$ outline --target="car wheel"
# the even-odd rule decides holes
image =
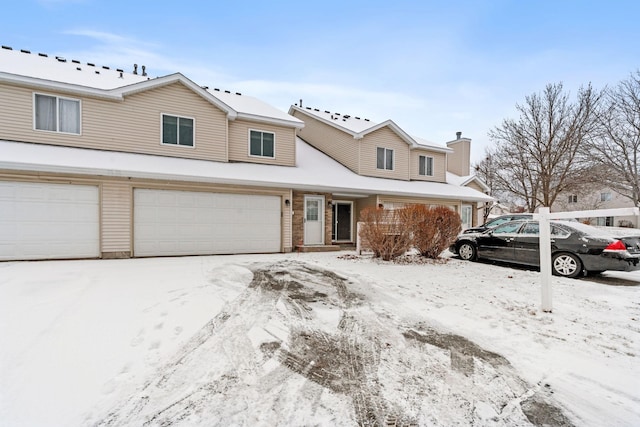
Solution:
[[[582,263],[578,257],[570,253],[559,253],[553,256],[552,266],[553,274],[560,276],[568,277],[573,278],[578,276],[582,271]]]
[[[458,253],[461,259],[469,261],[472,261],[476,259],[476,255],[477,255],[475,246],[473,244],[469,243],[462,243],[458,248]]]

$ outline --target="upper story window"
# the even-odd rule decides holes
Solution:
[[[252,156],[275,158],[275,134],[271,132],[267,132],[254,130],[249,130],[249,155]]]
[[[568,198],[568,203],[577,203],[578,200],[577,195],[569,195]]]
[[[185,146],[194,147],[194,120],[195,119],[162,114],[162,144]]]
[[[426,176],[433,176],[433,157],[425,156],[420,155],[422,156],[419,156],[419,175]]]
[[[600,194],[600,201],[604,202],[606,201],[610,201],[612,200],[612,196],[611,192],[603,192],[601,193]]]
[[[393,170],[393,149],[390,149],[378,147],[377,150],[377,169]]]
[[[80,100],[40,94],[34,94],[34,113],[35,129],[56,132],[75,134],[80,134]]]

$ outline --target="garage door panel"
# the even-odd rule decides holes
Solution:
[[[236,253],[279,252],[281,247],[281,217],[280,196],[271,196],[141,189],[135,189],[134,194],[134,252],[136,256],[212,254]]]
[[[82,185],[17,182],[5,181],[0,183],[0,228],[3,238],[0,247],[0,260],[20,259],[79,258],[99,256],[99,187]]]

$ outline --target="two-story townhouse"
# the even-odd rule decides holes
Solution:
[[[378,123],[357,116],[297,105],[290,106],[289,113],[306,124],[298,132],[301,139],[336,160],[359,176],[377,178],[372,183],[393,180],[400,186],[421,188],[421,194],[388,194],[373,191],[359,196],[333,195],[332,241],[348,241],[353,238],[353,223],[345,221],[354,210],[357,214],[367,207],[380,206],[387,208],[395,208],[410,204],[424,204],[434,206],[447,206],[461,213],[464,228],[477,225],[481,217],[482,207],[491,199],[484,195],[489,189],[476,175],[470,175],[470,139],[463,138],[459,131],[454,139],[443,146],[408,134],[391,120]],[[294,192],[294,202],[300,203],[300,195]],[[461,189],[472,190],[466,193]],[[442,187],[449,190],[443,192]]]
[[[67,258],[101,258],[236,253],[288,252],[296,248],[333,248],[332,241],[354,241],[355,208],[428,199],[457,207],[463,203],[487,202],[491,198],[471,188],[438,181],[401,179],[357,173],[301,140],[296,133],[306,125],[303,121],[250,96],[199,86],[180,73],[152,78],[134,68],[133,73],[69,59],[3,48],[0,55],[0,260]],[[438,164],[418,158],[425,175],[441,174]],[[443,151],[426,148],[425,158]]]

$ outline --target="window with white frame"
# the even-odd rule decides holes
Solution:
[[[569,195],[568,198],[568,203],[577,203],[578,200],[577,195]]]
[[[255,156],[273,158],[275,157],[275,134],[271,132],[260,131],[254,130],[250,130],[249,141],[249,153],[251,156]]]
[[[162,114],[162,144],[172,145],[194,147],[194,119],[191,118]]]
[[[35,129],[39,130],[75,134],[80,134],[80,100],[48,95],[38,94],[34,94],[34,113]]]
[[[377,147],[377,169],[389,170],[393,170],[393,149],[381,148],[383,147]]]
[[[611,192],[604,192],[600,193],[600,200],[601,202],[610,201],[612,200],[612,196]]]
[[[420,155],[419,158],[419,175],[426,176],[433,176],[433,157],[426,156]]]
[[[608,216],[610,217],[597,217],[596,220],[596,225],[601,226],[613,226],[614,224],[614,217]]]

